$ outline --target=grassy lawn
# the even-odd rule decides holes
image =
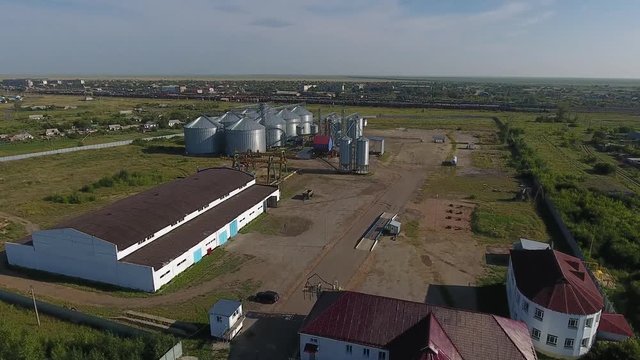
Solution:
[[[4,242],[11,241],[19,239],[27,235],[27,231],[26,231],[24,226],[18,223],[8,220],[4,219],[0,216],[0,251],[4,249]]]
[[[49,227],[66,218],[99,208],[120,199],[144,190],[156,184],[141,186],[118,186],[101,188],[91,193],[95,200],[73,204],[57,203],[45,200],[46,197],[57,194],[67,195],[76,192],[84,186],[94,183],[104,177],[110,177],[122,170],[160,177],[165,182],[192,174],[198,169],[228,164],[223,159],[175,155],[182,147],[170,141],[151,143],[147,146],[137,146],[133,145],[107,149],[85,151],[10,162],[0,164],[0,209],[4,211],[38,224],[43,228]]]

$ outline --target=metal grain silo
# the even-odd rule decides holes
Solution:
[[[363,128],[364,126],[363,119],[358,113],[347,116],[347,135],[355,139],[357,139],[363,135]]]
[[[356,155],[355,172],[359,174],[367,174],[369,171],[369,141],[366,137],[362,136],[363,137],[358,138],[356,142]]]
[[[311,134],[311,129],[313,122],[313,114],[305,108],[301,106],[296,106],[290,111],[292,112],[300,117],[301,124],[302,128],[302,132],[301,135],[307,135]]]
[[[242,117],[248,117],[252,119],[256,120],[260,118],[260,114],[258,110],[251,108],[249,108],[244,110],[240,113],[244,116]]]
[[[222,124],[226,130],[227,129],[230,128],[238,122],[242,117],[242,116],[234,112],[230,111],[223,115],[218,118],[218,122]]]
[[[265,127],[257,123],[252,118],[243,118],[230,128],[225,129],[225,152],[228,156],[232,156],[236,152],[240,153],[249,151],[254,152],[266,152],[266,138]]]
[[[352,170],[352,139],[347,136],[345,136],[340,139],[339,159],[340,167],[340,171],[347,172]]]
[[[293,137],[297,136],[297,128],[301,123],[300,117],[296,114],[287,109],[282,109],[278,114],[285,120],[286,124],[286,137]]]
[[[267,113],[262,123],[266,129],[266,147],[280,147],[285,146],[286,134],[286,126],[287,124],[284,119],[277,114],[273,113]]]
[[[190,155],[209,154],[219,154],[222,150],[224,142],[224,134],[222,125],[213,118],[210,118],[205,116],[201,116],[183,127],[184,134],[185,148],[186,153]]]
[[[319,125],[317,124],[312,124],[311,129],[311,134],[313,134],[314,135],[319,133]]]

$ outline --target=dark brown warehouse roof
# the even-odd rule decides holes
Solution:
[[[228,168],[209,168],[201,171],[191,176],[173,181],[118,201],[99,210],[84,214],[55,226],[55,228],[73,228],[117,245],[119,252],[144,239],[170,224],[180,221],[188,214],[204,206],[253,180],[253,176],[244,172]]]
[[[252,185],[251,187],[228,199],[210,210],[152,242],[120,260],[130,263],[151,266],[157,271],[166,263],[176,258],[228,223],[259,202],[277,190],[277,187],[261,185]]]

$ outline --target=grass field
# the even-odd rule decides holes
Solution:
[[[103,206],[116,200],[141,191],[152,186],[119,186],[98,189],[92,193],[96,200],[77,204],[64,204],[45,201],[45,197],[56,194],[69,194],[79,191],[83,186],[91,184],[106,176],[111,176],[122,170],[158,176],[167,181],[192,174],[198,169],[229,164],[218,158],[190,157],[175,154],[182,152],[181,146],[169,141],[151,143],[147,146],[132,145],[101,150],[91,150],[4,163],[0,163],[0,191],[3,195],[0,199],[0,209],[11,209],[12,214],[26,219],[43,227],[48,227],[65,218],[80,214]]]

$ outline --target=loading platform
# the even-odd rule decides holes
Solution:
[[[357,242],[356,249],[368,251],[372,251],[376,245],[384,231],[386,226],[393,220],[397,217],[397,214],[383,212],[372,224],[367,230],[362,238]]]

